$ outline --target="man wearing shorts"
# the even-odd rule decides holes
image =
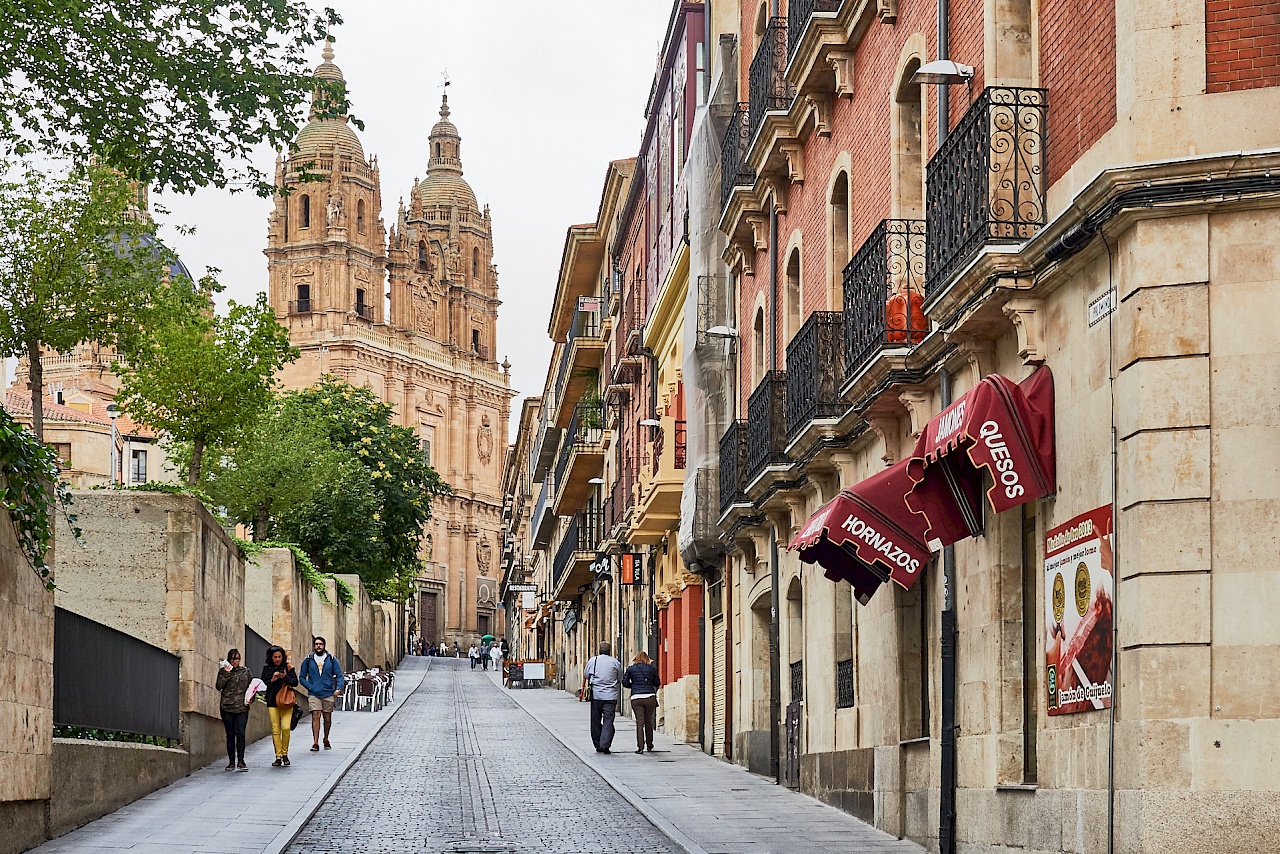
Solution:
[[[326,641],[322,636],[313,639],[313,654],[304,659],[299,671],[299,681],[309,694],[309,707],[312,719],[313,745],[310,750],[314,752],[320,750],[321,724],[323,720],[323,749],[331,749],[329,738],[332,722],[332,715],[335,705],[335,694],[341,692],[344,684],[344,674],[336,659],[326,651]]]

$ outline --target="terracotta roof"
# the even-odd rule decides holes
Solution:
[[[43,417],[47,421],[109,425],[111,420],[105,415],[105,404],[102,404],[102,414],[96,411],[87,413],[71,407],[56,403],[52,398],[45,396],[43,400]],[[12,415],[16,417],[24,416],[30,418],[32,414],[32,407],[29,395],[19,391],[5,390],[4,408]],[[94,404],[94,409],[98,410],[98,404]]]

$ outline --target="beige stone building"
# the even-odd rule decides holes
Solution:
[[[424,542],[425,567],[415,607],[427,641],[468,642],[487,632],[499,633],[497,586],[502,500],[500,481],[511,394],[506,368],[495,363],[498,299],[491,219],[462,175],[461,136],[450,118],[447,94],[427,141],[427,176],[416,182],[388,234],[383,220],[380,175],[376,157],[368,157],[346,116],[321,119],[315,110],[288,155],[277,162],[276,182],[285,189],[269,218],[267,255],[270,274],[269,298],[301,357],[280,373],[284,388],[304,388],[326,375],[369,388],[394,407],[399,422],[417,431],[429,461],[453,488],[452,495],[437,500]],[[328,47],[315,78],[342,81]]]

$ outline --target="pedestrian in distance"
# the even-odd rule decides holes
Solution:
[[[247,772],[248,768],[245,762],[246,731],[249,714],[249,703],[246,699],[246,694],[252,678],[249,669],[243,666],[240,650],[232,648],[228,652],[217,675],[215,686],[220,693],[220,715],[225,728],[228,762],[225,771],[237,770]]]
[[[482,642],[479,652],[479,656],[481,664],[482,670],[487,672],[490,661],[490,645]]]
[[[658,703],[657,691],[661,684],[657,668],[653,666],[647,653],[640,651],[635,656],[632,664],[626,670],[621,683],[632,692],[630,700],[635,720],[637,748],[635,752],[640,755],[646,749],[652,753]]]
[[[504,660],[502,648],[495,643],[490,647],[490,655],[495,671],[501,674]]]
[[[469,647],[468,656],[470,663],[470,669],[474,670],[478,663],[479,659],[479,652],[477,647],[474,643]]]
[[[332,716],[335,706],[335,695],[343,691],[345,676],[335,657],[327,653],[325,637],[314,637],[313,642],[313,654],[303,661],[300,669],[299,680],[308,693],[314,745],[309,750],[316,753],[320,748],[321,726],[323,722],[323,745],[326,750],[331,749],[329,737],[332,725]]]
[[[286,651],[278,645],[272,645],[267,651],[266,662],[260,679],[266,684],[265,698],[271,725],[272,736],[276,757],[272,767],[290,766],[288,751],[290,739],[292,716],[297,699],[293,689],[300,683],[295,670],[289,663]]]
[[[623,667],[620,661],[611,655],[611,645],[606,642],[599,645],[599,654],[588,661],[584,671],[583,699],[589,698],[591,711],[590,728],[592,740],[597,752],[610,755],[614,731],[614,717],[620,696],[621,680],[624,675]]]

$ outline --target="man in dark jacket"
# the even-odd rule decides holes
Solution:
[[[658,672],[645,652],[641,651],[636,654],[633,664],[627,668],[622,680],[622,686],[631,690],[631,704],[636,724],[637,754],[641,753],[647,748],[651,753],[654,749],[653,741],[656,722],[657,698],[657,691],[661,684]]]
[[[323,720],[324,749],[332,749],[329,739],[332,723],[332,714],[335,707],[335,694],[342,692],[345,679],[343,672],[335,657],[326,652],[326,641],[322,636],[313,639],[313,654],[304,659],[300,668],[299,681],[308,692],[313,734],[313,746],[309,749],[314,752],[320,750],[321,724]]]

